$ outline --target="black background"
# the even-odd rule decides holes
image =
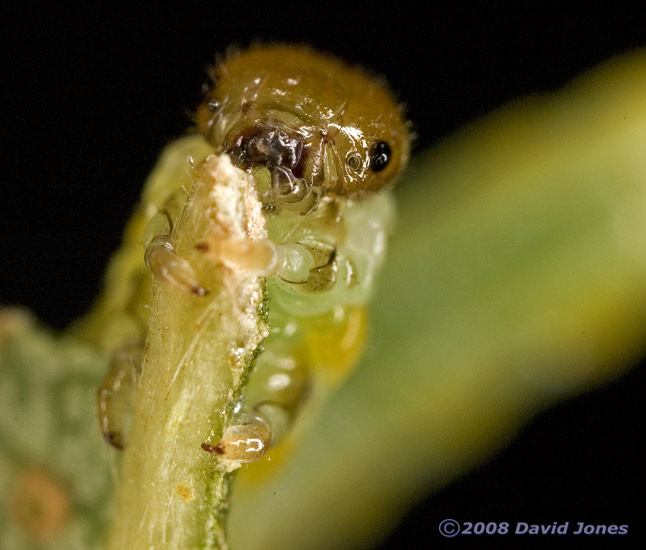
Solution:
[[[185,112],[198,104],[207,65],[230,44],[247,45],[254,39],[305,42],[384,74],[405,103],[418,134],[417,151],[428,147],[475,118],[518,96],[555,90],[582,71],[615,54],[646,44],[642,15],[617,5],[604,9],[583,4],[579,8],[516,3],[488,8],[447,7],[441,3],[418,11],[393,3],[357,5],[265,3],[262,8],[246,3],[224,5],[215,1],[199,5],[180,3],[172,10],[153,5],[118,9],[102,4],[101,11],[22,8],[2,13],[2,165],[0,303],[26,305],[50,326],[60,329],[91,306],[110,252],[115,249],[144,179],[162,146],[183,133],[190,120]],[[456,547],[466,542],[475,547],[552,546],[560,540],[510,537],[441,539],[436,525],[446,517],[467,521],[585,522],[630,524],[629,538],[595,540],[608,546],[636,541],[643,534],[644,454],[637,446],[643,441],[643,368],[638,368],[603,389],[572,399],[540,415],[508,446],[478,468],[417,507],[379,548]]]

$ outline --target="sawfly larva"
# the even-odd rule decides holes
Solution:
[[[240,412],[218,440],[204,442],[202,449],[237,462],[254,462],[283,437],[305,399],[312,399],[343,379],[360,356],[366,330],[366,305],[385,257],[387,237],[394,221],[394,204],[390,189],[407,163],[411,136],[401,109],[384,83],[332,57],[304,47],[273,45],[253,48],[229,56],[213,68],[212,82],[194,116],[199,135],[183,138],[170,146],[160,162],[171,185],[153,174],[145,187],[141,204],[129,226],[125,241],[131,245],[119,251],[110,269],[106,291],[86,323],[100,333],[101,345],[112,353],[113,362],[98,395],[100,426],[108,442],[122,448],[127,440],[128,405],[132,400],[138,374],[138,357],[145,338],[152,279],[143,275],[142,258],[153,277],[174,287],[177,291],[205,297],[212,290],[202,286],[189,262],[176,254],[170,232],[186,198],[181,185],[181,171],[186,169],[188,157],[195,163],[214,153],[228,153],[234,165],[252,174],[267,221],[268,238],[252,242],[226,241],[198,243],[199,248],[220,262],[264,276],[270,301],[269,318],[270,333],[257,357]]]

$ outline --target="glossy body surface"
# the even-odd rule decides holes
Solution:
[[[387,87],[381,82],[335,58],[317,53],[307,48],[278,45],[253,49],[226,60],[215,67],[213,75],[214,84],[205,101],[197,110],[198,129],[219,152],[228,152],[243,165],[265,164],[275,169],[289,169],[294,176],[304,179],[308,187],[304,195],[313,190],[348,196],[366,191],[377,191],[391,184],[407,163],[409,152],[409,131],[400,109]],[[278,197],[277,202],[285,204],[284,198]],[[387,149],[388,161],[382,161]]]
[[[147,305],[151,298],[151,277],[189,294],[204,296],[219,289],[204,289],[191,265],[175,253],[171,231],[186,202],[186,180],[210,153],[227,153],[235,165],[252,175],[267,220],[268,238],[256,242],[221,239],[195,245],[215,262],[265,277],[269,303],[269,333],[258,356],[236,424],[229,427],[218,441],[204,442],[203,449],[236,462],[254,462],[281,439],[307,397],[312,401],[342,379],[360,355],[366,330],[365,306],[385,257],[387,237],[394,223],[394,203],[389,189],[405,166],[409,153],[409,132],[400,109],[385,85],[340,61],[302,47],[280,46],[259,47],[231,56],[214,68],[214,83],[196,113],[197,128],[203,136],[185,137],[169,147],[144,188],[143,199],[128,229],[124,245],[111,264],[105,294],[80,330],[101,335],[101,344],[116,355],[110,372],[99,393],[100,424],[107,440],[119,447],[126,443],[127,403],[136,375],[136,361],[124,360],[123,349],[144,345],[146,330]],[[123,374],[127,368],[134,369],[134,376]]]

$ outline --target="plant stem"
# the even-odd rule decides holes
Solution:
[[[183,213],[172,234],[177,253],[191,263],[201,285],[211,291],[205,296],[190,295],[158,282],[154,286],[151,316],[129,445],[124,454],[123,467],[117,490],[115,517],[109,537],[108,549],[226,549],[225,522],[229,505],[229,484],[234,467],[201,450],[202,442],[216,442],[226,426],[244,382],[255,351],[267,332],[260,313],[263,305],[262,279],[228,269],[208,259],[195,245],[220,237],[259,239],[266,236],[264,219],[249,176],[232,167],[227,157],[210,156],[196,172]]]

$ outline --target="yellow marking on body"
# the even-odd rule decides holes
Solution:
[[[309,357],[308,362],[325,380],[329,385],[335,385],[345,378],[357,362],[364,348],[366,334],[367,316],[365,308],[361,306],[344,307],[341,320],[334,318],[339,316],[339,310],[318,317],[313,320],[305,336],[305,345]]]
[[[271,448],[262,459],[245,469],[245,481],[254,484],[262,484],[268,479],[274,477],[278,472],[288,461],[293,452],[294,442],[292,436],[287,436],[279,445]]]

